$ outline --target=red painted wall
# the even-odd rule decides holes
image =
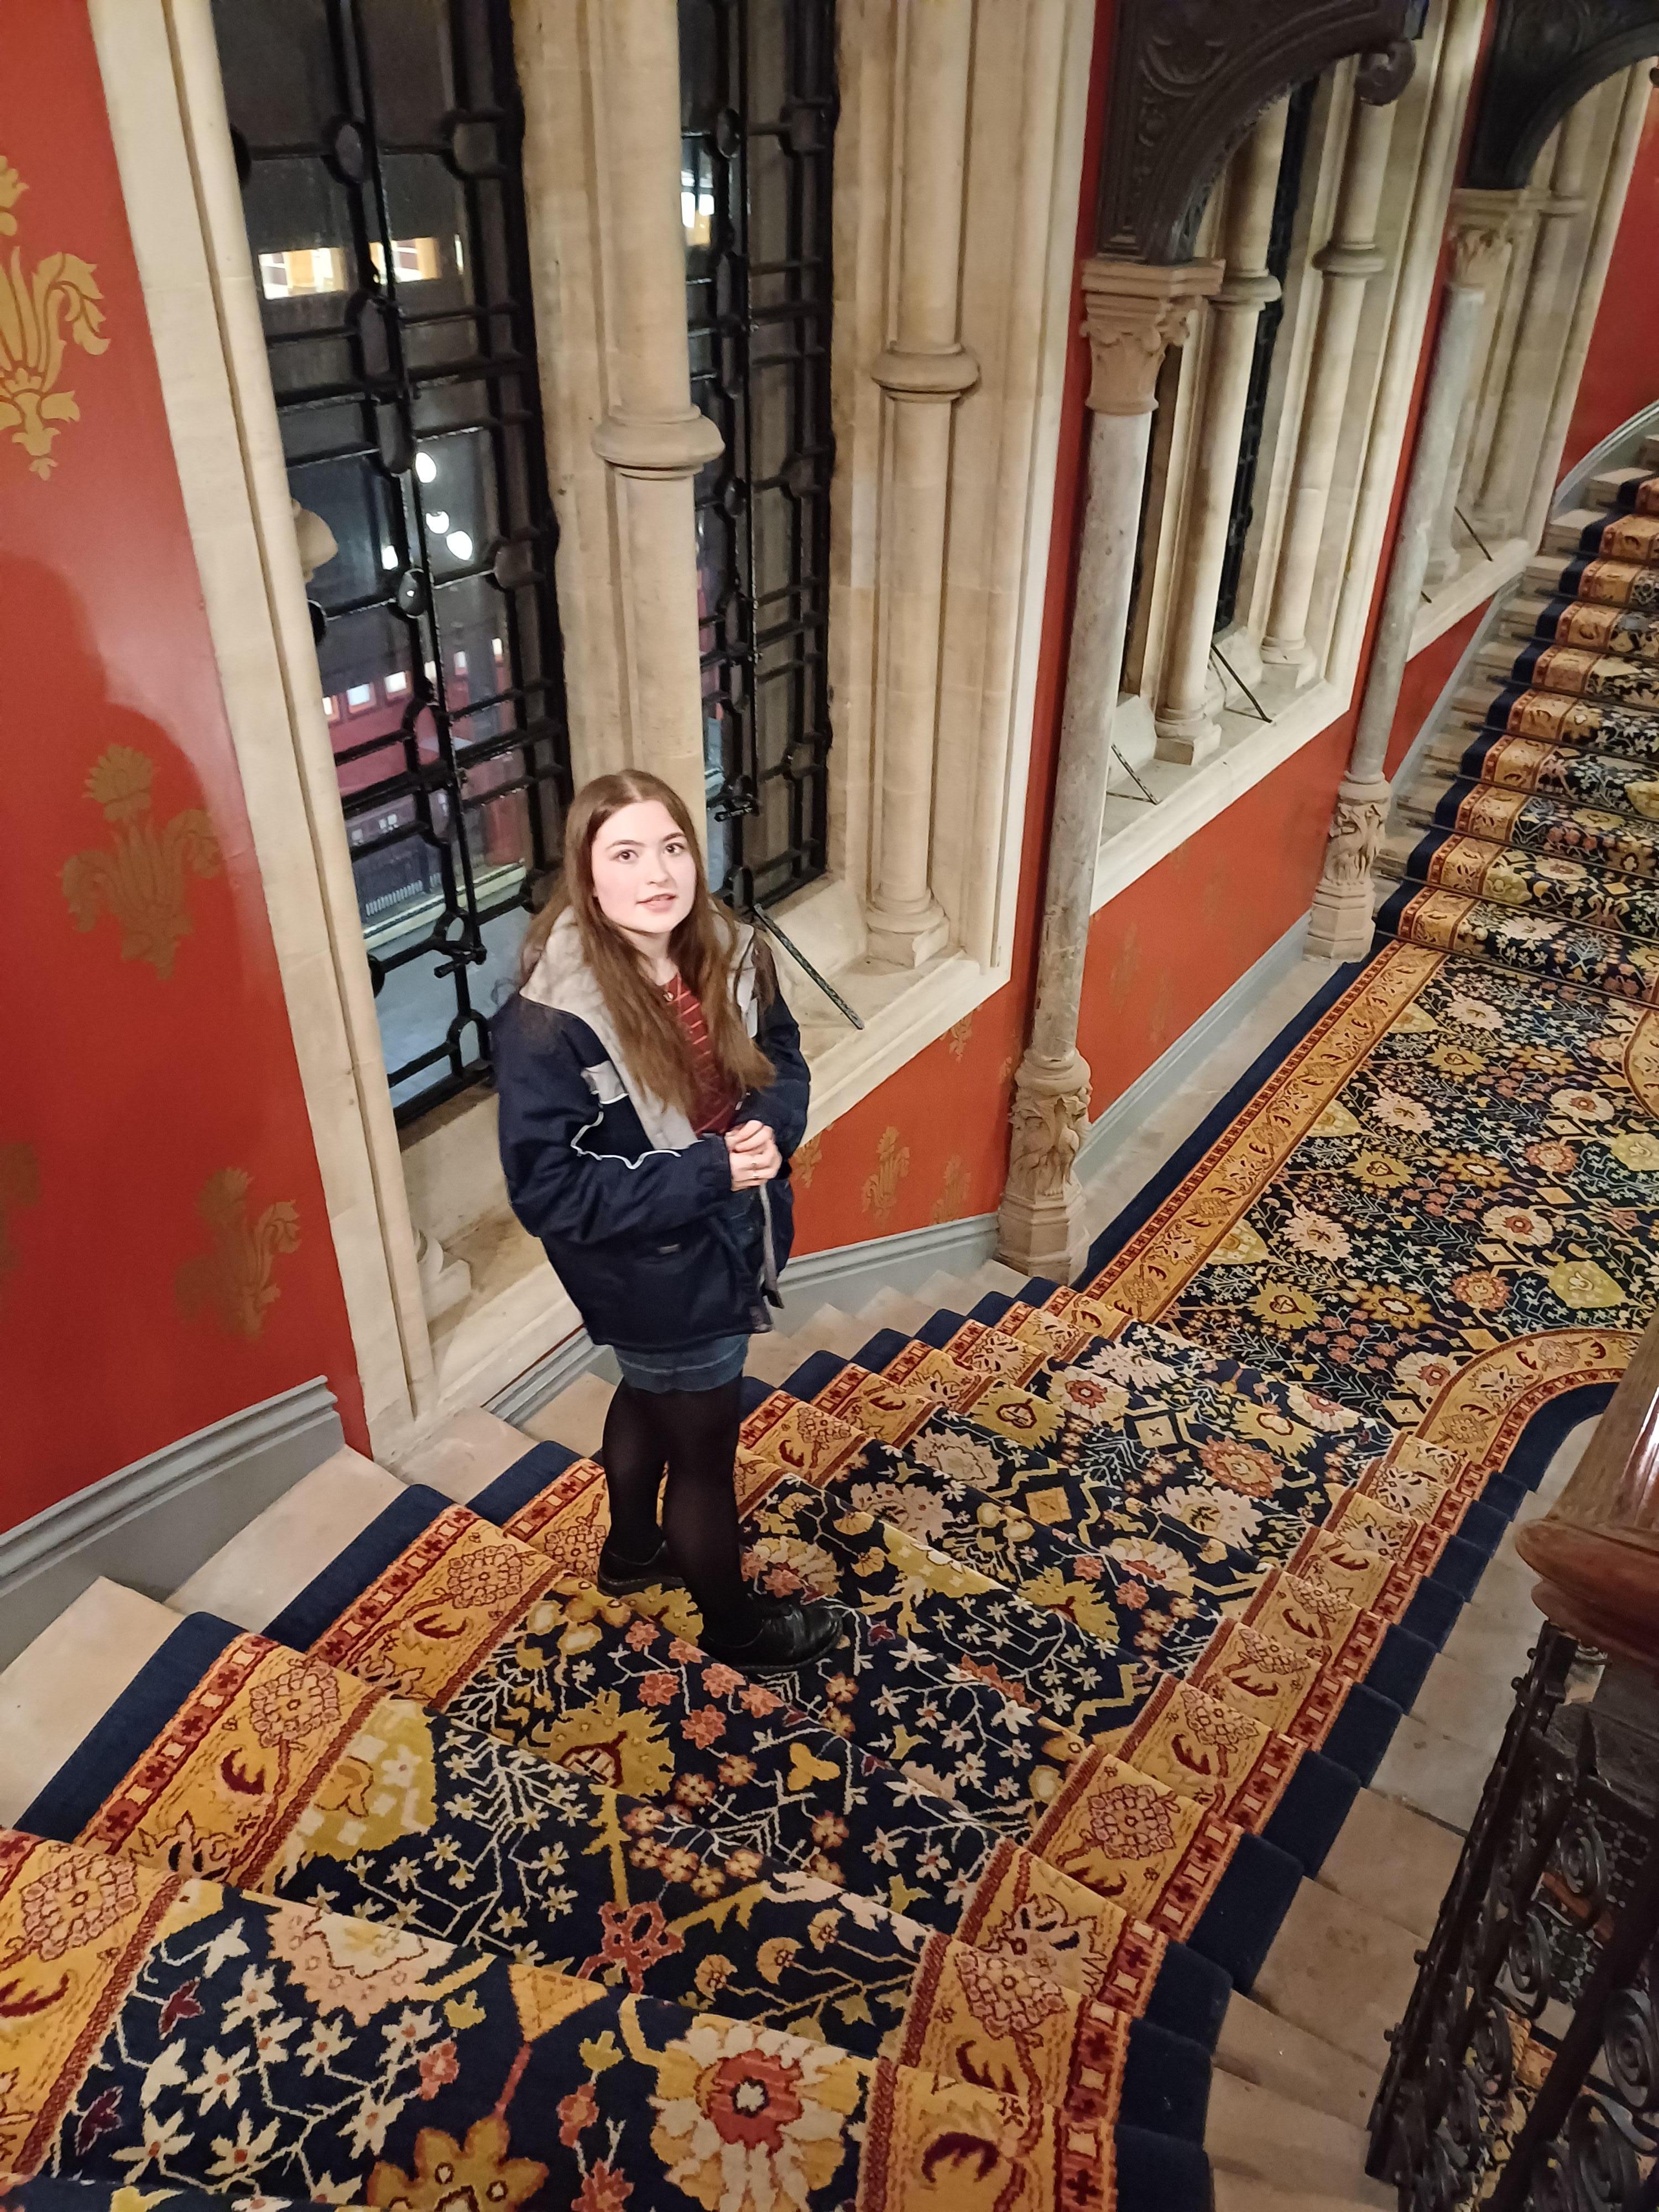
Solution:
[[[1565,452],[1563,471],[1570,470],[1613,430],[1659,398],[1659,287],[1655,283],[1656,240],[1659,239],[1659,96],[1650,106]]]
[[[364,1437],[349,1334],[246,819],[181,501],[82,0],[33,0],[5,9],[6,65],[0,82],[0,266],[16,252],[26,285],[67,339],[21,376],[0,349],[0,634],[3,634],[5,860],[0,882],[9,966],[6,1079],[0,1103],[0,1369],[5,1377],[3,1528],[178,1437],[302,1380],[326,1374],[354,1441]]]

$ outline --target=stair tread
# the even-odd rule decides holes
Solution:
[[[532,1413],[522,1417],[518,1425],[534,1440],[557,1443],[585,1456],[598,1449],[602,1436],[605,1416],[615,1386],[595,1374],[581,1376]]]
[[[212,1613],[248,1630],[262,1631],[404,1490],[396,1477],[353,1450],[343,1449],[313,1470],[246,1525],[173,1593],[167,1601],[175,1611]]]
[[[102,1577],[76,1597],[0,1674],[0,1826],[15,1825],[137,1674],[179,1626],[179,1615],[169,1607]]]

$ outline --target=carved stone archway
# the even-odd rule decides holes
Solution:
[[[1097,218],[1097,252],[1164,264],[1189,259],[1196,226],[1214,178],[1271,102],[1352,54],[1368,55],[1359,88],[1361,99],[1382,106],[1397,98],[1411,77],[1413,40],[1421,32],[1428,0],[1121,0],[1112,69],[1110,104]]]
[[[1501,0],[1469,162],[1468,183],[1479,189],[1518,191],[1525,186],[1549,133],[1588,92],[1620,70],[1659,53],[1659,0]]]

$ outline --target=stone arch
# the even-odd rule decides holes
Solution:
[[[1505,0],[1500,9],[1471,152],[1468,183],[1474,188],[1516,191],[1524,188],[1550,132],[1585,94],[1620,71],[1659,53],[1659,0]]]

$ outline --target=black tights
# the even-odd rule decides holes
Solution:
[[[660,1524],[672,1563],[684,1579],[711,1633],[726,1641],[747,1633],[755,1613],[741,1574],[733,1467],[740,1421],[740,1377],[702,1391],[646,1392],[623,1382],[617,1389],[606,1413],[602,1449],[611,1510],[610,1548],[624,1562],[643,1565],[659,1548],[658,1492],[666,1467]]]

